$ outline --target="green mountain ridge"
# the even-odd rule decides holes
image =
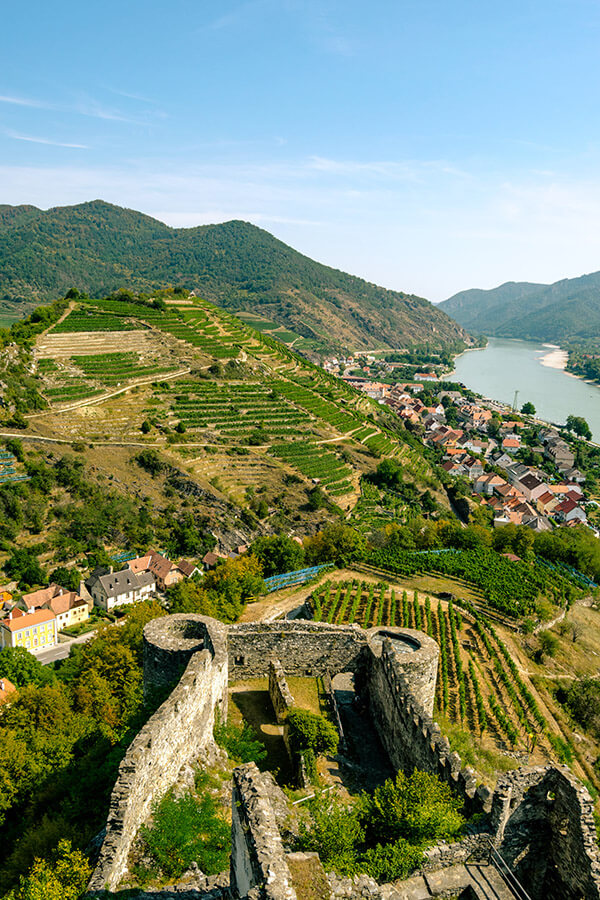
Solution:
[[[509,282],[489,291],[474,289],[460,292],[439,304],[441,308],[467,329],[472,332],[495,336],[567,343],[584,343],[600,337],[600,271],[571,279],[563,279],[550,285],[521,282]]]
[[[357,349],[412,346],[422,344],[447,347],[473,343],[471,337],[446,314],[423,298],[389,290],[311,260],[251,223],[236,221],[176,230],[144,214],[97,200],[71,207],[57,207],[44,211],[31,206],[0,206],[0,298],[7,309],[27,309],[62,295],[72,286],[98,297],[126,286],[136,291],[149,291],[179,283],[224,307],[259,314],[325,345]]]

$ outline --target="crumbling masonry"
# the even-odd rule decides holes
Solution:
[[[226,625],[205,616],[181,614],[152,620],[144,629],[144,680],[146,692],[175,685],[169,696],[136,737],[121,764],[110,804],[104,842],[89,888],[91,895],[116,888],[126,871],[129,852],[140,824],[147,818],[153,801],[170,787],[182,767],[212,750],[215,714],[225,718],[228,682],[243,678],[268,676],[271,660],[281,660],[282,674],[321,676],[352,670],[361,693],[367,698],[375,727],[394,767],[410,770],[415,767],[440,775],[465,800],[468,811],[489,813],[490,835],[534,900],[600,900],[600,867],[591,797],[567,769],[550,767],[517,771],[501,778],[494,792],[478,784],[474,772],[463,766],[432,718],[439,650],[437,644],[421,632],[395,628],[363,630],[356,626],[339,626],[302,620]],[[291,874],[262,777],[252,764],[234,772],[231,889],[235,895],[277,900],[296,900]],[[462,851],[458,845],[454,851],[432,857],[439,867],[450,864]]]

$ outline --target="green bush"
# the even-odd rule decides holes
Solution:
[[[143,825],[139,831],[148,853],[162,873],[169,878],[178,878],[188,869],[192,862],[196,862],[202,871],[209,875],[217,874],[227,868],[229,859],[230,839],[230,826],[218,816],[213,798],[208,792],[200,800],[190,795],[175,799],[171,790],[152,810],[153,820],[150,826]]]
[[[321,754],[334,754],[337,750],[339,738],[336,728],[322,716],[303,709],[292,708],[287,715],[287,722],[289,726],[289,740],[293,752],[300,753],[311,751],[317,756]]]
[[[357,847],[361,845],[364,839],[364,830],[359,818],[358,811],[339,802],[330,802],[322,796],[317,796],[309,805],[312,821],[309,828],[305,824],[301,825],[299,840],[302,850],[318,852],[325,869],[332,869],[341,875],[352,875],[359,871],[357,856]]]
[[[462,801],[454,796],[449,786],[434,776],[416,769],[410,777],[399,771],[395,779],[389,779],[370,795],[364,794],[362,798],[362,815],[369,843],[393,841],[403,838],[416,845],[422,845],[437,840],[455,838],[462,830],[465,820],[461,813]]]
[[[457,839],[466,823],[460,811],[463,802],[453,796],[450,787],[432,775],[416,770],[410,777],[400,772],[394,780],[390,779],[370,794],[363,793],[351,807],[339,800],[317,796],[309,805],[311,824],[301,826],[299,841],[301,849],[318,852],[326,869],[332,869],[341,875],[351,876],[359,872],[365,873],[383,883],[404,878],[421,864],[424,849],[439,840]]]
[[[267,757],[267,752],[263,743],[257,737],[251,726],[246,723],[240,726],[216,722],[214,729],[214,736],[217,743],[226,750],[229,757],[235,762],[241,764],[251,762],[260,763]]]
[[[367,849],[362,858],[361,868],[369,875],[381,883],[387,883],[397,880],[404,879],[415,869],[420,866],[423,858],[422,850],[412,845],[404,839],[400,838],[396,842],[386,845],[378,844],[373,848]]]
[[[582,678],[574,681],[566,693],[566,705],[578,724],[590,732],[597,740],[600,736],[600,682],[593,678]]]

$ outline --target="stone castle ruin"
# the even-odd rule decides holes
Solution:
[[[244,678],[269,677],[272,695],[286,703],[285,675],[326,677],[349,671],[369,709],[372,722],[394,768],[412,771],[414,767],[439,775],[465,800],[467,813],[485,813],[486,832],[429,852],[426,867],[443,884],[444,868],[465,862],[483,842],[495,847],[533,900],[600,900],[600,863],[591,797],[583,785],[564,767],[519,769],[500,778],[494,791],[478,784],[474,771],[464,767],[432,718],[439,651],[438,644],[421,632],[398,628],[364,630],[355,625],[334,625],[303,620],[227,625],[200,615],[179,614],[153,620],[144,628],[144,682],[146,691],[175,685],[171,693],[134,739],[122,762],[111,798],[103,843],[87,896],[102,897],[105,890],[115,891],[126,872],[128,857],[140,824],[148,818],[153,803],[173,785],[181,769],[212,750],[215,718],[226,719],[228,684]],[[275,900],[297,900],[293,875],[299,854],[285,854],[267,782],[252,763],[235,769],[233,779],[231,879],[223,897]],[[443,896],[432,892],[432,878],[411,896]],[[359,896],[409,897],[397,888],[396,893],[363,893]]]

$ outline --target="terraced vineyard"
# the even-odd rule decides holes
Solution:
[[[328,492],[335,496],[346,494],[354,488],[350,479],[353,473],[351,469],[346,465],[333,453],[323,447],[307,441],[298,441],[292,443],[276,445],[271,448],[270,452],[279,458],[292,465],[305,475],[327,488]]]
[[[284,396],[298,406],[337,429],[340,433],[346,434],[356,429],[363,424],[355,415],[345,412],[335,403],[325,399],[313,390],[301,383],[300,379],[292,379],[288,382],[278,383],[277,388]]]
[[[63,321],[55,325],[52,330],[52,334],[61,334],[100,331],[127,331],[139,328],[138,324],[125,320],[117,313],[106,313],[88,309],[76,309],[68,314]]]
[[[240,383],[220,385],[214,382],[199,382],[178,380],[175,384],[163,387],[163,393],[171,397],[171,410],[174,416],[189,429],[211,428],[229,436],[238,438],[246,436],[258,428],[266,432],[265,443],[273,436],[296,434],[300,427],[304,432],[311,424],[308,415],[280,398],[263,383]]]
[[[45,396],[53,403],[62,403],[86,399],[101,395],[104,391],[100,388],[94,386],[88,382],[70,378],[66,381],[59,385],[45,390]]]
[[[110,386],[125,381],[176,371],[175,366],[146,365],[142,363],[138,354],[133,352],[118,352],[94,355],[78,356],[71,357],[71,362],[89,378],[95,379],[106,385]]]
[[[376,422],[378,407],[365,397],[310,362],[300,359],[273,334],[264,334],[211,303],[167,291],[167,300],[108,299],[79,301],[65,319],[40,337],[35,348],[42,393],[53,407],[74,405],[72,420],[64,408],[54,427],[66,426],[68,437],[89,440],[108,439],[112,432],[123,441],[139,441],[141,426],[145,425],[144,442],[168,445],[173,451],[187,455],[186,444],[194,445],[193,466],[203,469],[216,484],[221,477],[214,454],[257,455],[251,448],[271,445],[266,477],[273,481],[273,470],[282,474],[289,465],[304,478],[325,487],[333,498],[355,491],[359,475],[383,456],[398,456],[407,472],[422,480],[432,475],[425,459]],[[226,464],[231,477],[222,481],[228,492],[239,498],[249,486],[242,477],[242,461]],[[105,408],[101,395],[137,381],[149,384]],[[349,452],[347,461],[340,460],[335,443],[339,440]],[[128,416],[119,415],[118,403],[128,403]],[[171,379],[167,377],[186,367],[190,372]],[[84,412],[87,399],[94,401],[93,411]]]
[[[538,752],[542,757],[563,759],[573,751],[549,721],[533,688],[521,674],[510,650],[490,622],[467,603],[444,602],[394,587],[387,582],[355,581],[326,581],[315,590],[309,600],[314,619],[331,623],[355,623],[364,628],[394,626],[423,630],[440,645],[440,660],[436,693],[436,710],[457,726],[470,730],[480,748],[507,751]]]

